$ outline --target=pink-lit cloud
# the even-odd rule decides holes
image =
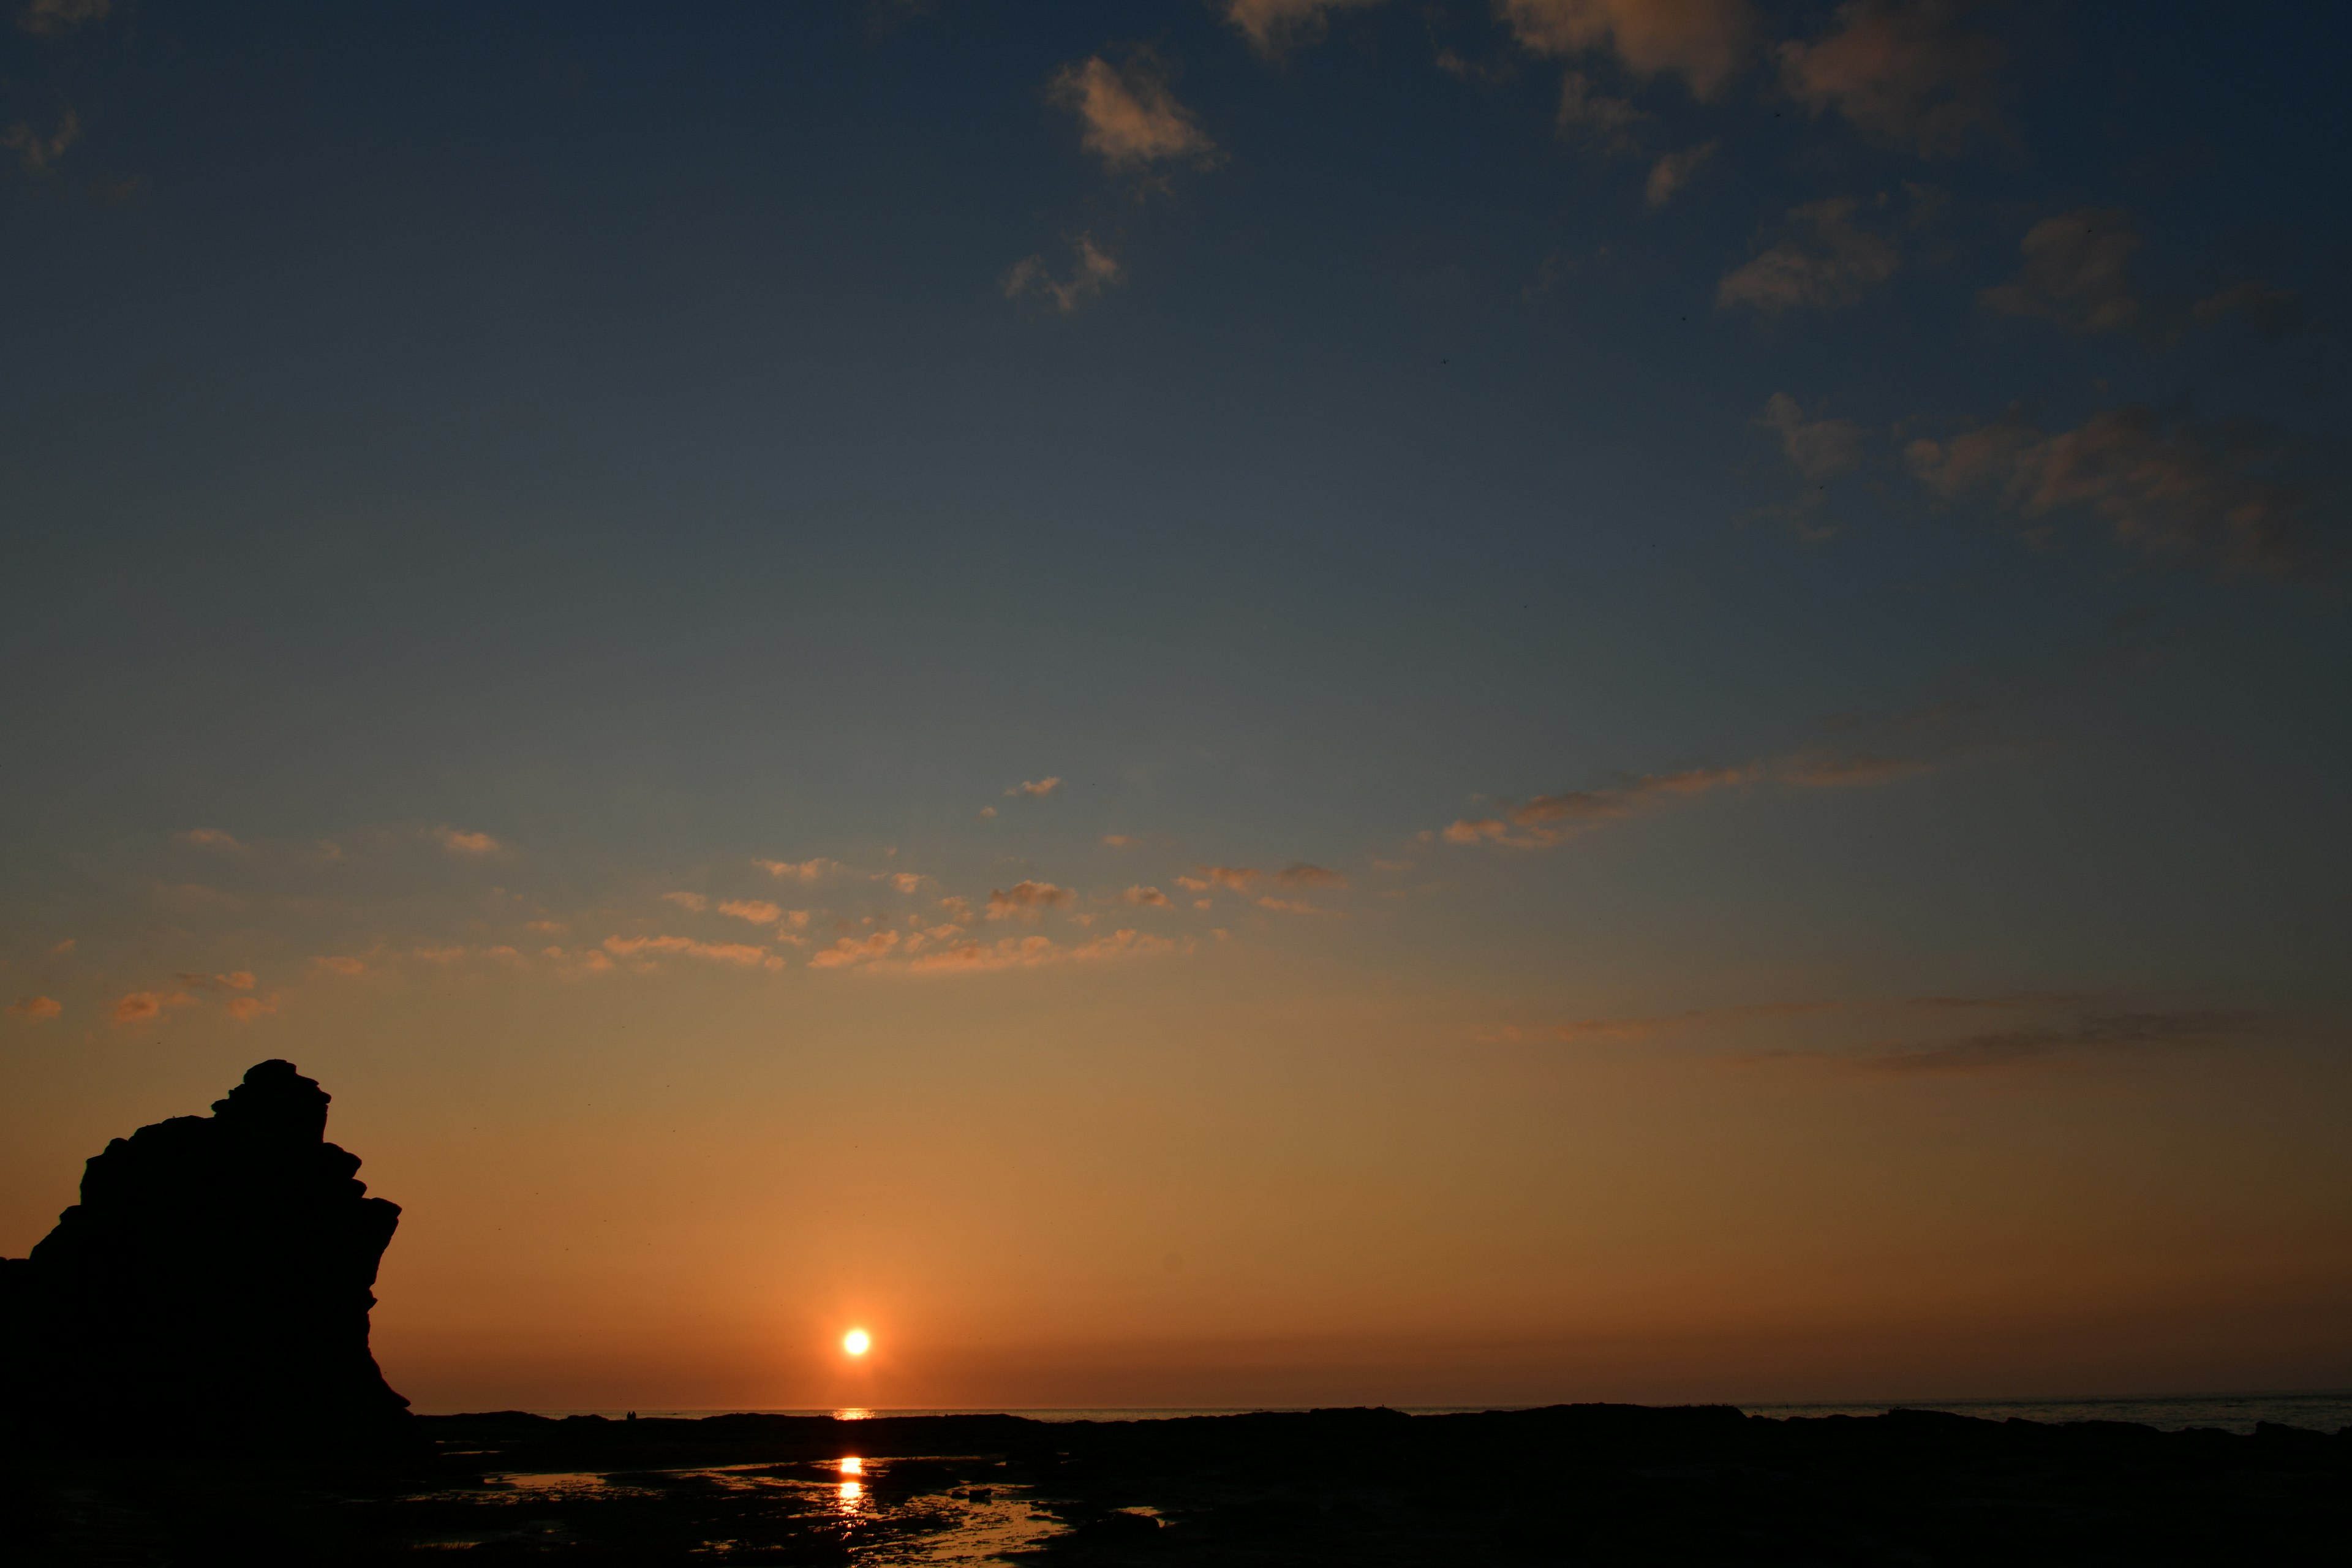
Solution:
[[[62,1011],[62,1005],[55,999],[42,995],[26,995],[14,1002],[5,1011],[12,1016],[22,1017],[33,1022],[39,1022],[57,1017]]]
[[[751,863],[773,878],[813,883],[844,868],[838,861],[820,857],[799,862],[788,862],[766,859],[754,859]]]
[[[782,919],[784,912],[780,906],[772,902],[754,900],[724,900],[717,905],[718,912],[758,925],[773,925]]]
[[[1835,111],[1874,139],[1908,146],[1930,156],[1954,156],[1978,140],[2007,141],[1999,104],[2007,52],[1997,36],[1976,24],[1987,8],[1963,0],[1848,0],[1839,6],[1834,26],[1815,40],[1785,42],[1777,48],[1782,89],[1816,116]]]
[[[1830,310],[1852,305],[1893,277],[1902,265],[1897,246],[1862,220],[1864,204],[1853,197],[1836,197],[1801,205],[1788,210],[1770,246],[1720,279],[1717,292],[1717,309],[1746,307],[1771,316],[1797,310]]]
[[[1696,97],[1708,99],[1718,93],[1752,57],[1759,30],[1756,11],[1748,0],[1498,0],[1496,9],[1519,47],[1539,56],[1568,57],[1598,54],[1612,58],[1637,79],[1670,74],[1683,79]]]
[[[1150,54],[1139,54],[1123,68],[1097,56],[1061,68],[1049,83],[1048,100],[1076,115],[1081,126],[1081,145],[1115,173],[1171,163],[1213,163],[1219,156],[1215,142],[1200,128],[1196,117],[1172,95],[1165,68]]]
[[[367,972],[368,965],[362,958],[349,955],[315,955],[309,960],[312,967],[322,972],[345,976],[357,976]]]
[[[700,912],[709,910],[710,901],[706,895],[688,891],[671,891],[661,895],[662,900],[693,912]]]
[[[1120,895],[1121,901],[1139,906],[1165,908],[1171,907],[1171,901],[1157,887],[1132,886]]]
[[[142,1023],[160,1017],[166,1009],[192,1005],[195,998],[184,992],[163,992],[148,991],[129,994],[120,998],[112,1009],[112,1021],[119,1026]]]
[[[678,955],[740,967],[780,968],[782,963],[763,947],[737,943],[709,943],[677,935],[626,937],[615,935],[605,938],[602,944],[604,951],[617,958],[644,960],[648,954]]]
[[[506,847],[488,833],[463,831],[446,826],[434,829],[431,836],[450,854],[469,858],[484,858],[501,854]]]
[[[1034,798],[1046,796],[1058,788],[1064,781],[1057,776],[1049,776],[1039,780],[1024,782],[1009,788],[1004,792],[1007,796],[1027,796]]]
[[[1319,41],[1328,28],[1328,18],[1332,13],[1364,8],[1381,0],[1223,0],[1222,9],[1227,22],[1240,31],[1255,50],[1265,56],[1275,57],[1290,48]]]
[[[1034,920],[1041,910],[1069,902],[1076,896],[1072,890],[1048,882],[1024,879],[1008,889],[992,889],[983,918],[991,921],[1007,919]]]
[[[830,946],[814,953],[809,960],[809,967],[823,969],[840,968],[871,962],[886,956],[900,945],[900,933],[894,930],[884,930],[862,939],[842,937]]]

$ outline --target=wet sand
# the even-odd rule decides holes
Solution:
[[[2105,1422],[2055,1425],[1921,1413],[1770,1420],[1730,1408],[1587,1407],[1412,1416],[1383,1410],[1275,1413],[1124,1422],[1045,1422],[986,1415],[837,1420],[767,1415],[634,1421],[504,1414],[418,1418],[436,1453],[397,1464],[325,1464],[293,1448],[271,1465],[155,1454],[94,1467],[21,1447],[0,1500],[8,1559],[26,1564],[551,1563],[601,1564],[1027,1563],[1041,1563],[1379,1564],[2161,1563],[2328,1560],[2352,1537],[2352,1437],[2266,1425],[2250,1436]]]

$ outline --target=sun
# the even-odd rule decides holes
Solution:
[[[844,1351],[851,1356],[862,1356],[868,1351],[871,1342],[869,1335],[864,1330],[852,1330],[845,1335],[842,1343]]]

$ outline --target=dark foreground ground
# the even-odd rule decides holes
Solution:
[[[1761,1419],[1728,1409],[1583,1405],[1511,1413],[1412,1416],[1379,1409],[1108,1423],[1047,1423],[991,1415],[836,1421],[763,1415],[624,1422],[508,1414],[422,1418],[437,1456],[389,1465],[334,1465],[293,1448],[267,1465],[185,1451],[98,1465],[19,1442],[0,1479],[0,1559],[15,1564],[414,1564],[425,1561],[596,1564],[1016,1563],[1063,1564],[2102,1563],[2352,1562],[2352,1429],[2331,1436],[2273,1426],[2248,1436],[2099,1423],[2055,1426],[1901,1411],[1873,1418]]]

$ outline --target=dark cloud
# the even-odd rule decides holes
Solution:
[[[1717,308],[1748,307],[1769,316],[1797,310],[1828,310],[1852,305],[1893,277],[1903,264],[1899,248],[1868,223],[1864,205],[1854,197],[1836,197],[1790,207],[1770,243],[1747,263],[1723,277],[1717,287]]]
[[[1812,40],[1783,42],[1777,50],[1782,89],[1816,116],[1835,111],[1872,138],[1911,147],[1928,156],[1955,156],[1976,142],[2009,140],[1999,107],[2009,51],[1980,20],[1990,7],[1960,0],[1850,0],[1838,8],[1833,28]]]
[[[2215,1044],[2250,1030],[2259,1020],[2256,1015],[2211,1012],[2149,1012],[2084,1016],[2070,1025],[1990,1031],[1876,1056],[1859,1064],[1868,1071],[1901,1074],[1968,1073],[2013,1069],[2037,1065],[2065,1055],[2134,1053],[2166,1047]]]

